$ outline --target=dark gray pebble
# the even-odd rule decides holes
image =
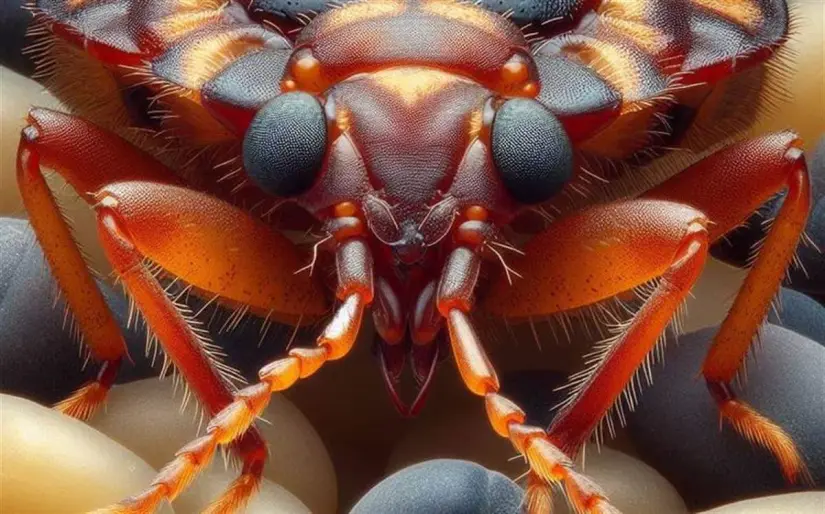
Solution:
[[[720,431],[718,411],[699,375],[703,358],[716,329],[710,328],[683,336],[677,345],[671,344],[666,354],[666,364],[654,366],[654,386],[644,391],[635,413],[629,416],[629,433],[643,460],[655,468],[673,484],[691,509],[700,510],[748,498],[811,488],[825,489],[825,347],[782,327],[767,324],[762,335],[762,343],[756,353],[758,363],[749,358],[747,385],[741,393],[742,398],[788,431],[806,458],[815,486],[787,485],[771,455],[741,438],[726,424]]]
[[[779,294],[779,301],[781,305],[781,309],[778,314],[773,310],[769,313],[768,322],[785,327],[811,339],[825,346],[825,307],[806,295],[788,288],[782,288]]]
[[[61,400],[97,373],[98,364],[90,361],[85,367],[79,344],[70,335],[68,328],[64,326],[64,305],[61,300],[54,306],[55,284],[48,270],[45,259],[27,221],[13,218],[0,218],[0,391],[25,397],[47,404]],[[251,379],[255,377],[259,368],[282,353],[291,333],[290,327],[272,325],[261,345],[261,320],[247,315],[233,331],[220,330],[230,313],[221,308],[212,316],[215,309],[210,307],[201,315],[204,321],[212,321],[209,327],[212,338],[227,354],[225,361]],[[157,375],[161,357],[152,368],[151,358],[145,355],[145,332],[142,328],[125,330],[128,314],[128,302],[122,291],[113,289],[101,282],[100,286],[105,298],[124,331],[130,360],[123,364],[117,380],[121,383]],[[187,300],[195,311],[203,302],[192,297]]]
[[[388,477],[370,490],[351,510],[350,514],[518,514],[523,496],[522,490],[506,476],[469,461],[440,459],[423,462],[406,468]]]

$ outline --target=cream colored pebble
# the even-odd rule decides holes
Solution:
[[[32,107],[45,107],[65,111],[60,102],[44,90],[43,85],[0,66],[0,216],[27,217],[17,188],[16,173],[16,155],[21,129],[26,126],[26,115]],[[105,276],[111,271],[111,266],[105,258],[97,238],[94,214],[85,202],[55,173],[48,172],[46,178],[66,217],[72,221],[73,233],[89,257],[91,266]]]
[[[91,425],[132,450],[158,469],[171,460],[178,449],[197,436],[198,421],[195,417],[194,398],[185,411],[181,414],[182,392],[173,393],[173,380],[148,379],[114,387],[105,410],[100,412],[90,421]],[[270,456],[264,473],[265,477],[295,496],[315,514],[335,514],[337,505],[336,476],[328,454],[316,431],[297,408],[281,395],[274,395],[263,416],[269,423],[258,424],[269,445]],[[216,480],[197,480],[178,502],[202,508],[219,495],[223,488],[214,486],[217,480],[227,483],[238,475],[232,468],[225,472],[221,456],[217,455],[211,470]],[[270,496],[284,495],[274,491]]]
[[[137,455],[99,432],[79,421],[25,399],[8,395],[0,395],[0,513],[76,514],[103,507],[141,490],[154,478],[156,471]],[[163,506],[159,512],[165,514],[175,512],[168,506]]]
[[[825,492],[817,491],[809,491],[750,499],[715,508],[701,513],[702,514],[819,514],[825,512]]]
[[[172,503],[176,511],[181,514],[196,514],[201,512],[209,503],[217,498],[230,484],[236,475],[230,468],[228,472],[224,469],[222,460],[219,456],[210,468],[203,472],[193,486]],[[268,479],[263,479],[260,488],[242,514],[310,514],[312,511],[294,495],[284,488]]]

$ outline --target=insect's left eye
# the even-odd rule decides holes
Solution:
[[[243,163],[249,178],[263,190],[278,197],[293,197],[307,191],[313,184],[321,169],[326,149],[327,123],[323,108],[314,96],[300,92],[279,95],[266,104],[254,117],[246,133],[243,143]]]
[[[534,204],[546,201],[559,192],[571,178],[573,173],[573,152],[570,140],[561,122],[543,106],[532,99],[516,98],[505,101],[499,108],[492,123],[491,140],[492,156],[504,186],[515,200],[524,204]]]

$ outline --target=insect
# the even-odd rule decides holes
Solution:
[[[651,354],[705,264],[708,248],[779,191],[787,190],[784,203],[700,370],[724,420],[743,436],[772,453],[789,481],[805,477],[805,461],[783,429],[740,400],[731,386],[801,237],[810,204],[807,169],[797,136],[787,131],[715,148],[744,126],[766,92],[763,81],[789,33],[789,16],[784,0],[562,0],[546,2],[365,0],[347,3],[211,0],[37,0],[30,50],[46,83],[77,115],[33,108],[18,148],[18,183],[32,225],[91,355],[101,363],[100,374],[57,407],[72,416],[87,417],[103,402],[125,355],[123,340],[43,179],[42,167],[56,170],[94,208],[102,245],[119,278],[168,357],[212,417],[204,435],[182,448],[145,491],[98,512],[146,513],[175,498],[223,446],[230,446],[243,463],[240,476],[208,512],[234,512],[255,492],[267,451],[253,423],[275,391],[285,390],[350,352],[365,316],[371,314],[378,336],[378,358],[392,400],[405,415],[419,411],[438,361],[449,351],[469,391],[483,398],[491,426],[523,455],[529,467],[526,509],[546,513],[555,483],[579,512],[617,512],[597,486],[574,468],[570,459],[624,398],[631,407]],[[575,313],[640,287],[646,290],[643,305],[598,346],[590,367],[573,378],[570,397],[549,428],[527,425],[521,408],[504,396],[471,314],[514,322]],[[155,271],[175,277],[204,297],[293,327],[321,322],[316,346],[297,348],[261,369],[258,383],[234,390],[221,364],[210,353],[194,315],[166,294]],[[285,231],[311,227],[323,234],[313,245],[297,244]],[[397,391],[407,364],[419,391],[410,402]],[[648,187],[654,168],[670,178]]]

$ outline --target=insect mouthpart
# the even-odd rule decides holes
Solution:
[[[392,249],[395,256],[399,262],[408,265],[412,265],[419,262],[423,259],[427,249],[424,235],[419,229],[418,225],[411,220],[402,223],[400,227],[400,238],[396,241],[389,244]]]

